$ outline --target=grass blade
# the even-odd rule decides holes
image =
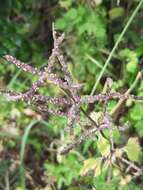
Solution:
[[[102,77],[106,69],[106,67],[107,67],[115,52],[118,46],[126,32],[128,28],[132,22],[138,12],[140,8],[143,3],[143,0],[141,0],[134,11],[133,12],[124,28],[121,33],[113,48],[106,61],[97,79],[97,81],[96,81],[94,86],[93,87],[92,92],[91,90],[91,95],[92,95],[94,94],[97,87],[100,81],[100,80]]]
[[[21,146],[20,155],[20,176],[22,189],[25,190],[26,188],[25,181],[24,166],[24,160],[25,150],[28,139],[29,134],[33,126],[35,126],[35,124],[36,124],[40,121],[32,121],[26,128],[24,134],[22,138]]]

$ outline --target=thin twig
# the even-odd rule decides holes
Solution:
[[[80,144],[88,138],[93,136],[93,134],[94,136],[96,132],[100,132],[104,129],[108,127],[103,126],[102,127],[94,128],[91,129],[86,131],[86,132],[81,135],[80,136],[80,137],[75,140],[74,141],[74,142],[67,144],[59,148],[58,151],[59,154],[66,154],[75,147]]]
[[[117,118],[119,111],[125,102],[126,100],[126,98],[121,98],[113,109],[111,110],[110,114],[115,120]],[[139,71],[135,79],[130,88],[126,91],[124,95],[126,97],[127,95],[130,99],[130,96],[129,95],[136,86],[139,81],[142,77],[142,73],[140,72]],[[134,98],[138,99],[139,99],[139,97],[137,98],[135,95]]]

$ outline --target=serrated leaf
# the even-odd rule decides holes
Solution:
[[[102,155],[103,156],[107,156],[110,152],[110,146],[109,141],[105,139],[105,138],[100,135],[99,136],[97,143],[97,146],[99,151]]]
[[[127,144],[124,149],[126,151],[128,158],[132,161],[138,161],[139,159],[139,158],[141,151],[141,147],[140,146],[137,138],[134,137],[129,139]]]
[[[91,158],[90,158],[86,160],[85,159],[84,164],[80,171],[80,175],[82,176],[86,175],[89,171],[94,170],[94,176],[96,176],[100,175],[101,171],[100,167],[101,163],[101,158],[95,158],[97,159]]]

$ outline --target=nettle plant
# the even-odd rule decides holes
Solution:
[[[23,101],[28,102],[29,105],[33,105],[38,111],[45,113],[62,116],[66,117],[68,122],[67,125],[66,132],[70,134],[71,142],[60,147],[56,151],[58,155],[64,155],[75,149],[78,145],[82,143],[87,139],[95,137],[97,138],[97,148],[100,154],[97,158],[90,158],[84,161],[84,164],[80,172],[81,175],[86,175],[90,170],[94,170],[94,175],[97,176],[101,174],[101,169],[106,170],[110,168],[109,172],[111,173],[111,168],[116,168],[120,172],[123,177],[126,176],[126,180],[124,177],[122,183],[129,182],[132,178],[136,178],[142,174],[142,170],[134,164],[134,161],[138,161],[141,149],[137,137],[130,138],[125,146],[121,148],[118,147],[113,138],[113,134],[114,130],[125,131],[128,126],[126,125],[117,127],[114,123],[115,121],[117,111],[124,102],[128,99],[138,100],[142,100],[143,97],[139,96],[131,95],[130,93],[139,78],[141,80],[142,74],[140,71],[138,74],[133,85],[127,92],[123,94],[119,92],[112,92],[112,80],[108,77],[105,85],[105,89],[101,94],[93,95],[80,95],[80,90],[84,84],[75,84],[72,76],[69,70],[63,54],[61,50],[61,45],[64,39],[64,34],[58,35],[56,31],[53,30],[54,47],[48,61],[48,65],[41,70],[24,63],[14,57],[10,55],[5,55],[3,58],[9,62],[13,63],[19,68],[34,75],[38,76],[38,80],[32,84],[28,91],[24,93],[20,93],[9,91],[3,90],[2,93],[9,101]],[[63,91],[63,97],[56,97],[46,96],[39,93],[37,91],[40,87],[44,86],[48,83],[55,85]],[[95,104],[98,103],[103,107],[103,111],[98,113],[94,112],[88,113],[83,109],[83,105]],[[109,113],[107,110],[107,106],[108,100],[119,99],[119,101],[113,110]],[[81,129],[81,133],[75,136],[74,129],[78,123]],[[50,108],[49,104],[54,104],[54,109]],[[81,112],[85,119],[81,119]],[[64,107],[69,108],[65,111]],[[112,176],[110,173],[110,179]]]

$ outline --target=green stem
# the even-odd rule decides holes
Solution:
[[[47,122],[40,120],[42,121],[36,120],[35,120],[31,122],[26,128],[24,132],[24,134],[22,138],[21,144],[20,155],[20,177],[22,190],[26,190],[25,175],[24,162],[25,152],[26,146],[28,142],[29,135],[31,131],[32,128],[38,123],[40,123],[44,125],[47,125]]]
[[[97,81],[96,81],[94,86],[91,92],[91,96],[92,95],[94,94],[97,87],[100,81],[100,80],[102,77],[106,69],[106,67],[107,67],[115,52],[118,46],[126,32],[128,28],[132,22],[140,8],[143,2],[143,0],[141,0],[132,14],[129,19],[127,23],[121,33],[113,48],[106,61],[97,79]]]
[[[25,177],[24,164],[24,160],[25,150],[28,139],[29,134],[33,126],[39,122],[37,121],[32,121],[26,128],[23,136],[22,139],[20,154],[20,171],[21,185],[23,190],[26,190]]]

